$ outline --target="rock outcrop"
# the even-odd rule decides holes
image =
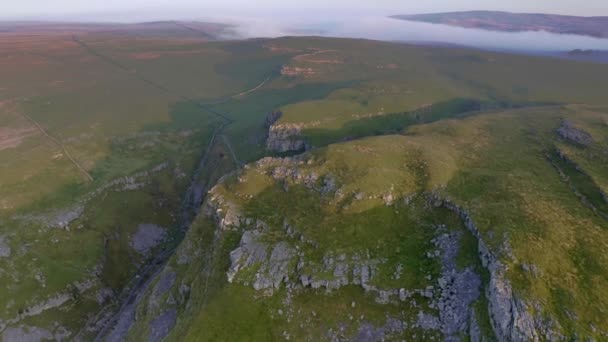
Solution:
[[[165,239],[167,233],[165,229],[159,226],[152,224],[140,224],[138,227],[136,232],[132,238],[131,245],[135,251],[143,255],[147,254],[163,240]]]
[[[2,335],[2,340],[8,342],[14,341],[15,342],[36,342],[48,340],[57,340],[53,333],[45,329],[37,327],[21,326],[17,327],[10,327],[5,329]]]
[[[0,236],[0,258],[5,258],[10,257],[11,253],[11,249],[9,245],[5,236]]]
[[[158,281],[154,287],[152,292],[149,298],[149,307],[154,308],[159,307],[161,303],[160,304],[161,297],[171,289],[175,283],[177,276],[176,272],[170,269],[168,269],[159,275]]]
[[[267,150],[278,152],[297,152],[309,150],[310,146],[301,135],[303,126],[299,125],[273,125],[269,127],[266,143]]]
[[[386,323],[382,326],[375,326],[371,323],[367,322],[362,323],[357,332],[355,339],[355,341],[362,342],[370,342],[390,340],[391,335],[400,333],[404,331],[407,327],[407,323],[401,321],[393,318],[388,317]]]
[[[285,242],[280,242],[273,246],[269,254],[269,245],[261,241],[262,232],[258,230],[251,230],[244,233],[241,239],[240,246],[230,253],[231,267],[227,273],[228,281],[233,282],[240,270],[251,268],[257,268],[253,281],[253,287],[257,290],[268,290],[272,291],[279,288],[282,283],[289,280],[289,265],[295,254],[293,249]],[[248,280],[243,281],[248,284]]]
[[[440,198],[436,196],[431,196],[431,202],[436,206],[442,206],[458,214],[467,228],[476,238],[478,242],[479,256],[483,266],[490,272],[490,280],[485,292],[489,302],[490,320],[497,338],[501,341],[540,341],[541,337],[554,335],[547,327],[539,326],[540,322],[531,315],[526,304],[514,294],[512,287],[505,274],[507,268],[488,247],[482,237],[470,214],[465,210],[449,200]]]
[[[569,120],[563,120],[561,126],[557,129],[557,133],[563,138],[565,139],[583,146],[589,146],[593,144],[594,140],[590,134],[582,130],[575,128]]]
[[[163,340],[169,333],[175,324],[177,319],[177,310],[173,308],[166,311],[162,313],[157,317],[150,322],[149,326],[150,334],[147,341],[154,342],[159,342]]]
[[[447,340],[458,340],[458,333],[464,333],[469,327],[471,306],[479,297],[482,283],[479,275],[474,272],[470,267],[463,270],[457,270],[456,260],[459,250],[462,232],[449,232],[445,226],[439,226],[438,229],[439,236],[433,239],[433,243],[441,250],[441,254],[442,274],[438,281],[439,295],[432,301],[431,306],[439,310],[439,320],[442,332]]]

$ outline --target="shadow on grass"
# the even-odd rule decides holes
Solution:
[[[409,126],[419,124],[426,124],[445,119],[462,118],[483,113],[501,110],[520,108],[532,106],[547,105],[549,103],[534,103],[524,102],[518,103],[499,101],[488,101],[471,98],[455,98],[412,111],[396,113],[356,120],[349,122],[339,129],[335,130],[327,129],[306,129],[304,134],[310,145],[317,147],[337,142],[358,139],[363,137],[402,133]]]

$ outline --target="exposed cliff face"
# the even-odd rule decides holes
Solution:
[[[303,127],[299,125],[276,124],[269,127],[268,135],[266,143],[267,149],[269,150],[278,152],[303,151],[310,149],[309,145],[301,135]]]
[[[439,320],[441,324],[441,330],[447,340],[458,340],[458,334],[465,331],[475,324],[470,308],[480,295],[480,290],[482,285],[480,277],[475,271],[470,268],[466,268],[463,270],[458,270],[456,263],[460,246],[462,232],[451,232],[444,226],[436,227],[438,235],[433,241],[434,245],[441,251],[442,276],[438,279],[439,297],[435,299],[431,305],[439,310]]]
[[[491,322],[497,338],[501,341],[540,341],[541,339],[558,340],[564,338],[560,334],[530,313],[528,305],[521,299],[517,297],[506,275],[507,268],[488,247],[482,237],[470,214],[464,209],[452,202],[432,195],[431,200],[435,206],[442,206],[456,213],[460,216],[468,230],[476,237],[478,242],[479,256],[483,265],[490,272],[490,281],[486,289],[486,295],[488,299]]]

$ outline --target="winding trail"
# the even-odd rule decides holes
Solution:
[[[253,88],[237,94],[223,98],[214,102],[211,102],[206,105],[217,105],[225,103],[230,101],[239,97],[241,97],[254,92],[260,89],[273,78],[271,77],[273,76],[269,76],[265,79],[259,84]]]
[[[312,53],[303,54],[293,57],[293,59],[297,61],[301,61],[304,60],[305,57],[309,57],[317,55],[322,53],[333,52],[338,52],[338,50],[335,50],[327,49],[325,50],[319,50]]]
[[[139,73],[99,52],[81,40],[76,36],[72,36],[72,40],[92,55],[102,60],[133,77],[154,88],[183,100],[194,104],[202,110],[217,116],[223,121],[213,132],[206,149],[201,157],[197,167],[192,175],[190,184],[183,198],[180,209],[178,226],[183,233],[188,230],[206,196],[206,191],[200,196],[195,195],[199,188],[198,182],[203,170],[212,165],[208,165],[209,156],[220,134],[224,143],[230,152],[237,168],[242,166],[227,136],[223,134],[224,130],[236,121],[226,114],[215,109],[210,105],[174,91],[167,87],[150,79]],[[99,329],[94,341],[111,340],[127,333],[135,317],[135,309],[156,276],[161,273],[169,259],[174,253],[179,244],[175,245],[156,255],[151,261],[144,265],[123,292],[116,301],[119,305],[119,309],[113,313],[109,319],[103,320],[102,325]],[[263,87],[272,77],[268,76],[264,81],[254,88],[228,98],[225,102],[231,99],[251,93]],[[116,305],[111,305],[100,311],[90,323],[95,323],[108,312],[112,312]],[[77,336],[82,337],[86,326]]]
[[[238,94],[231,97],[230,99],[232,99],[243,96],[256,91],[264,86],[271,78],[270,76],[268,77],[258,85],[255,87],[249,90]]]

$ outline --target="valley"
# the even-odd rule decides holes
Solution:
[[[72,25],[0,32],[0,167],[0,335],[4,340],[297,341],[461,340],[482,341],[608,339],[606,247],[608,243],[606,156],[608,149],[608,104],[604,95],[608,70],[605,64],[488,52],[464,48],[411,45],[359,39],[304,37],[222,40],[223,25],[188,22],[155,22],[109,28]]]

